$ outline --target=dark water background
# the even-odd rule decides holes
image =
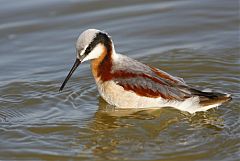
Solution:
[[[157,1],[153,0],[109,1],[45,0],[40,1],[26,0],[0,0],[0,160],[78,160],[82,159],[97,160],[174,160],[178,161],[197,160],[240,160],[240,109],[239,105],[240,89],[239,0],[189,0]],[[107,31],[113,38],[116,50],[140,61],[162,69],[174,75],[182,77],[192,86],[215,89],[233,94],[233,100],[229,103],[218,108],[192,115],[169,108],[152,111],[117,111],[107,105],[99,96],[89,68],[89,63],[82,64],[72,78],[63,92],[57,91],[75,59],[75,42],[79,34],[87,28],[95,28]]]

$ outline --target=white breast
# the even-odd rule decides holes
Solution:
[[[212,106],[206,107],[201,107],[199,104],[199,99],[200,98],[196,97],[189,98],[183,101],[171,101],[160,98],[162,97],[156,98],[152,98],[140,96],[136,94],[132,91],[128,91],[124,90],[124,88],[116,84],[115,82],[111,81],[107,81],[102,83],[101,82],[97,82],[98,90],[100,94],[108,103],[117,107],[118,108],[154,108],[169,107],[173,107],[180,110],[185,111],[192,113],[194,113],[198,111],[204,111],[209,109],[213,107]]]

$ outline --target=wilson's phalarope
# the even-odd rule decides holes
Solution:
[[[220,105],[225,102],[231,100],[230,94],[225,94],[213,92],[205,92],[190,87],[180,78],[172,76],[169,74],[156,68],[146,65],[128,57],[115,52],[114,45],[109,35],[102,31],[94,29],[88,29],[81,34],[78,39],[76,44],[77,54],[76,60],[68,75],[60,88],[60,92],[62,90],[69,79],[78,66],[84,61],[91,60],[92,73],[95,79],[100,94],[103,99],[110,104],[120,108],[150,108],[169,107],[173,107],[183,111],[187,111],[191,113],[199,111],[204,111]]]

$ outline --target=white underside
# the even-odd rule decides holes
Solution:
[[[178,109],[182,111],[186,111],[190,113],[194,113],[200,111],[205,111],[211,108],[219,106],[221,104],[217,104],[206,106],[201,106],[199,103],[199,98],[197,97],[192,97],[187,99],[183,101],[171,101],[160,98],[152,98],[140,96],[131,91],[127,91],[123,89],[123,88],[112,81],[108,81],[103,83],[101,83],[97,81],[98,89],[98,90],[100,94],[108,103],[117,107],[118,108],[155,108],[168,107],[172,107]]]

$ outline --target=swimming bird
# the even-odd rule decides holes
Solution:
[[[194,113],[198,111],[205,111],[209,109],[220,105],[225,102],[231,100],[230,94],[221,93],[209,91],[203,91],[193,88],[186,84],[182,78],[175,77],[159,69],[147,65],[124,55],[116,53],[112,39],[106,32],[95,29],[87,29],[78,37],[76,44],[76,51],[77,57],[75,62],[69,73],[60,88],[60,92],[62,90],[73,73],[80,64],[90,59],[92,73],[96,83],[100,96],[108,103],[118,108],[152,108],[171,107],[191,113]]]

